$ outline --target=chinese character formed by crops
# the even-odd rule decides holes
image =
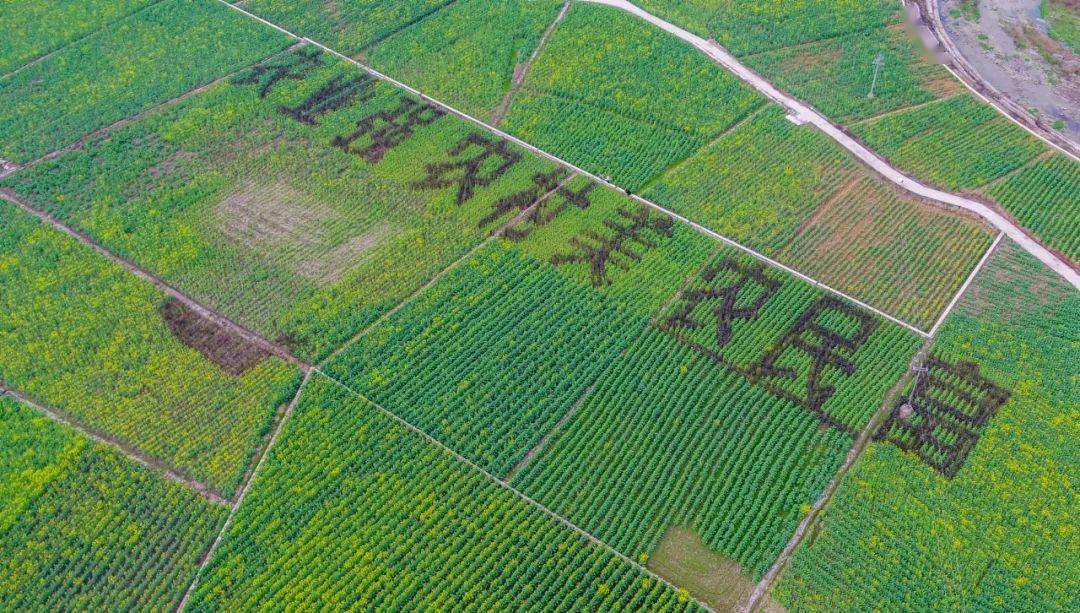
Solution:
[[[948,478],[954,477],[963,464],[989,419],[1008,401],[1010,393],[985,378],[975,363],[963,361],[953,363],[931,355],[920,373],[909,397],[901,400],[895,405],[885,423],[875,436],[875,440],[886,440],[909,452],[913,452],[930,466]]]
[[[752,375],[760,384],[771,392],[798,404],[815,413],[824,424],[854,434],[851,427],[834,419],[825,412],[824,405],[835,392],[835,387],[825,380],[834,373],[850,376],[855,372],[854,354],[866,341],[878,326],[878,321],[868,313],[830,296],[821,296],[797,319],[776,345],[772,347],[752,369]]]
[[[681,341],[717,362],[732,365],[719,353],[732,339],[733,325],[736,320],[751,320],[757,317],[766,303],[780,288],[780,282],[768,276],[761,262],[743,264],[733,258],[726,258],[720,263],[708,266],[701,272],[699,284],[682,293],[677,307],[659,326]],[[699,342],[690,335],[694,330],[709,329],[712,333],[707,341]]]
[[[673,234],[674,221],[666,215],[652,213],[646,205],[642,205],[633,210],[619,209],[616,217],[603,220],[607,235],[591,228],[569,241],[573,250],[568,253],[558,253],[552,256],[551,263],[556,266],[576,263],[585,264],[589,267],[591,282],[596,287],[610,284],[609,266],[628,271],[632,262],[640,261],[643,251],[657,247],[656,237],[670,238]]]
[[[436,189],[458,185],[456,203],[460,205],[466,202],[474,196],[476,188],[487,186],[495,181],[521,160],[523,154],[510,148],[505,140],[497,138],[490,138],[480,133],[472,132],[446,151],[450,157],[455,159],[426,165],[426,177],[412,184],[413,189]]]
[[[418,127],[429,126],[445,114],[444,110],[427,103],[418,101],[408,96],[402,96],[397,107],[393,109],[374,112],[362,118],[357,122],[355,130],[349,134],[336,136],[331,143],[347,152],[359,155],[372,164],[378,163],[387,152],[410,138]]]
[[[235,85],[259,85],[259,98],[265,98],[276,83],[284,79],[295,80],[302,80],[313,70],[323,65],[321,54],[316,49],[302,48],[295,53],[291,53],[279,58],[267,61],[256,65],[230,82]]]
[[[283,106],[279,107],[280,112],[298,121],[312,126],[317,125],[317,118],[322,115],[345,107],[355,103],[365,102],[374,96],[374,87],[375,79],[366,73],[349,77],[342,75],[336,75],[328,82],[310,95],[303,101],[293,107]]]

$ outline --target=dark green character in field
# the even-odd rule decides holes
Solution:
[[[351,134],[334,137],[332,144],[349,153],[359,155],[372,164],[378,163],[386,152],[406,141],[413,135],[416,128],[430,125],[445,115],[445,111],[433,105],[418,101],[408,96],[403,96],[395,109],[374,112],[360,119],[355,130]]]
[[[917,370],[915,384],[908,398],[899,401],[875,436],[875,440],[887,440],[905,451],[914,453],[930,466],[948,478],[954,477],[963,464],[988,421],[1008,400],[1010,393],[984,377],[975,363],[963,361],[951,362],[931,355],[923,368]]]
[[[495,181],[521,160],[522,156],[520,152],[510,148],[507,142],[499,138],[490,138],[474,131],[447,150],[450,157],[459,159],[427,165],[425,169],[427,174],[425,178],[412,184],[413,189],[436,189],[458,185],[456,200],[457,205],[463,204],[473,197],[477,188],[487,186]]]
[[[371,75],[362,74],[349,77],[342,75],[336,75],[328,82],[297,105],[292,107],[286,106],[279,107],[280,112],[298,121],[312,126],[317,125],[317,118],[327,113],[344,108],[352,104],[364,102],[374,97],[374,87],[375,79]]]
[[[647,206],[643,205],[633,210],[619,209],[616,217],[605,219],[604,224],[610,235],[591,229],[585,230],[580,236],[569,239],[573,251],[569,252],[552,255],[551,264],[557,266],[575,263],[585,264],[589,267],[592,284],[597,287],[610,284],[609,266],[628,271],[631,263],[640,260],[645,250],[655,248],[658,244],[654,237],[670,238],[673,234],[674,221],[666,215],[654,215]]]
[[[315,49],[304,47],[293,53],[287,54],[281,58],[267,61],[256,65],[231,81],[235,85],[248,85],[259,84],[259,98],[265,98],[276,83],[284,79],[295,80],[302,80],[313,70],[323,65],[321,53]]]

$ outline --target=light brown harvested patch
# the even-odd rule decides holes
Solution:
[[[254,367],[265,358],[270,357],[268,352],[230,330],[203,316],[175,298],[169,297],[160,308],[159,313],[174,336],[184,344],[199,351],[203,356],[231,375],[238,376]]]
[[[317,242],[310,232],[334,213],[331,208],[311,202],[303,193],[284,182],[246,186],[226,196],[215,210],[223,234],[231,240],[250,247],[259,248],[285,244],[313,245]]]
[[[743,572],[739,564],[711,550],[693,530],[680,526],[672,526],[665,533],[656,549],[648,559],[647,567],[676,585],[687,589],[692,595],[718,611],[733,611],[745,603],[756,586],[755,581]],[[783,608],[766,596],[766,600],[760,606],[759,611],[782,612]]]
[[[350,238],[340,245],[320,255],[307,258],[299,263],[296,268],[296,272],[301,275],[318,281],[322,283],[330,283],[340,280],[348,269],[360,261],[365,253],[380,243],[391,234],[393,227],[388,223],[383,222],[364,233]]]
[[[933,94],[938,98],[943,98],[950,97],[959,93],[964,90],[963,85],[956,79],[948,75],[929,80],[920,85],[923,89]]]
[[[842,54],[842,49],[839,47],[831,47],[823,49],[817,49],[792,55],[784,61],[784,66],[785,72],[789,74],[808,70],[825,66],[834,66],[840,61]]]

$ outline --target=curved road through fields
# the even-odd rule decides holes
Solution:
[[[1032,238],[1021,228],[999,213],[984,204],[927,186],[905,175],[884,159],[850,136],[820,113],[808,105],[784,93],[742,63],[721,46],[691,33],[646,11],[626,0],[580,0],[622,9],[674,35],[695,47],[770,99],[786,108],[797,121],[814,125],[882,176],[910,193],[967,210],[981,217],[1080,290],[1080,273]]]

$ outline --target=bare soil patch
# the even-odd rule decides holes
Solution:
[[[756,582],[743,572],[739,564],[711,550],[693,530],[680,526],[672,526],[667,531],[648,561],[647,567],[677,585],[685,588],[693,595],[717,611],[733,611],[744,605],[756,586]],[[768,599],[757,610],[773,613],[785,611],[778,603]]]
[[[159,310],[160,315],[176,338],[186,345],[197,350],[206,358],[217,365],[224,371],[234,376],[240,376],[271,355],[259,346],[191,309],[182,302],[171,297],[163,303]]]
[[[253,248],[260,248],[288,243],[310,245],[316,242],[311,233],[312,229],[334,213],[330,208],[313,203],[303,193],[284,182],[245,186],[224,198],[217,208],[216,212],[222,231],[229,239]]]
[[[391,234],[393,228],[389,223],[383,222],[366,232],[353,237],[336,247],[320,255],[308,257],[297,264],[296,272],[301,275],[316,280],[321,283],[331,283],[340,280],[348,269],[360,261],[365,253],[380,243],[385,238]]]

